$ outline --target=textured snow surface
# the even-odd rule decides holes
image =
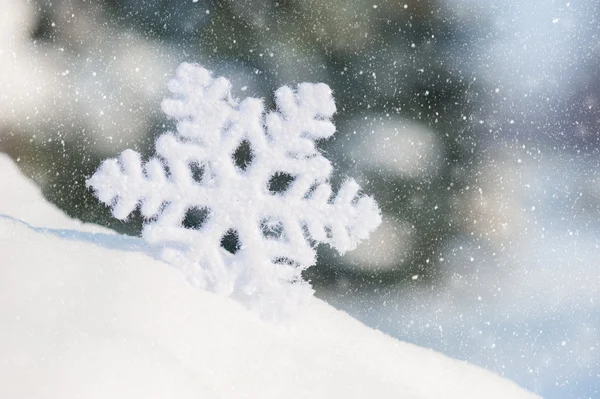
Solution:
[[[233,300],[196,289],[188,283],[180,272],[157,260],[142,240],[120,236],[69,219],[43,200],[39,191],[19,173],[12,161],[0,154],[0,180],[4,187],[11,187],[0,196],[0,368],[0,397],[5,398],[238,398],[365,398],[536,398],[512,383],[482,369],[394,339],[366,327],[345,314],[314,298],[298,314],[283,325],[264,322]]]

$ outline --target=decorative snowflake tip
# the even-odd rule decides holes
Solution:
[[[328,179],[333,168],[315,146],[315,141],[330,137],[336,130],[330,120],[336,109],[330,88],[324,84],[301,83],[295,90],[284,86],[275,93],[276,110],[266,114],[261,100],[249,97],[238,103],[230,94],[230,82],[223,77],[213,78],[210,72],[200,66],[184,63],[177,70],[176,77],[168,84],[173,97],[162,102],[163,111],[177,121],[177,132],[164,133],[156,140],[156,156],[145,163],[137,152],[126,149],[118,159],[106,159],[87,183],[102,202],[110,206],[115,217],[123,220],[140,205],[143,216],[149,219],[142,236],[149,242],[163,244],[163,259],[181,269],[193,284],[226,295],[234,295],[252,306],[262,307],[311,295],[310,285],[302,281],[301,272],[316,262],[316,243],[327,243],[342,253],[355,248],[359,241],[366,238],[381,222],[380,212],[372,197],[358,195],[359,185],[353,180],[347,180],[333,199]]]

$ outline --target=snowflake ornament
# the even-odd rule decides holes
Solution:
[[[380,211],[372,197],[358,194],[359,186],[353,179],[347,180],[334,198],[328,180],[333,168],[315,146],[315,141],[332,136],[336,129],[330,120],[336,109],[330,88],[324,84],[301,83],[295,90],[284,86],[275,93],[276,111],[265,113],[263,102],[255,98],[247,98],[240,102],[230,96],[230,82],[222,77],[214,78],[209,71],[197,65],[184,63],[177,68],[176,77],[168,84],[173,97],[162,102],[162,110],[177,121],[177,131],[163,134],[156,140],[156,156],[144,163],[137,151],[125,150],[118,159],[106,159],[87,183],[103,203],[112,207],[112,214],[119,219],[124,219],[140,205],[143,216],[149,220],[141,233],[148,242],[163,245],[162,256],[165,261],[181,269],[193,284],[226,295],[232,295],[253,307],[288,304],[311,295],[313,290],[301,278],[301,271],[316,263],[316,244],[327,243],[342,253],[355,248],[359,241],[366,238],[381,222]]]

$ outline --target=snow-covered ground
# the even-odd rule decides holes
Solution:
[[[177,270],[155,259],[153,250],[141,240],[117,235],[103,228],[71,220],[43,199],[39,190],[23,176],[8,157],[0,154],[0,184],[4,189],[0,201],[0,398],[148,398],[317,397],[462,398],[532,398],[536,396],[483,369],[389,337],[364,325],[315,298],[297,314],[279,324],[265,322],[233,300],[192,288]]]

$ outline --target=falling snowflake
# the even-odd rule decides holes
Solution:
[[[164,133],[156,140],[156,156],[144,164],[139,153],[125,150],[118,159],[107,159],[87,182],[101,201],[110,206],[115,217],[123,220],[141,204],[141,214],[149,220],[143,231],[143,237],[151,243],[162,244],[163,260],[181,269],[193,284],[226,295],[232,295],[261,310],[276,303],[294,302],[311,294],[313,289],[302,280],[301,272],[316,262],[316,244],[327,243],[342,253],[355,248],[381,221],[380,212],[373,198],[358,194],[360,186],[353,180],[347,180],[334,198],[328,180],[333,168],[315,147],[315,141],[330,137],[336,129],[330,120],[336,108],[328,85],[303,83],[295,89],[280,87],[275,96],[277,111],[265,114],[262,100],[248,97],[239,103],[230,96],[230,82],[223,77],[213,78],[210,72],[200,66],[184,63],[177,70],[176,77],[168,84],[174,98],[164,100],[162,106],[165,113],[177,121],[177,132]]]

